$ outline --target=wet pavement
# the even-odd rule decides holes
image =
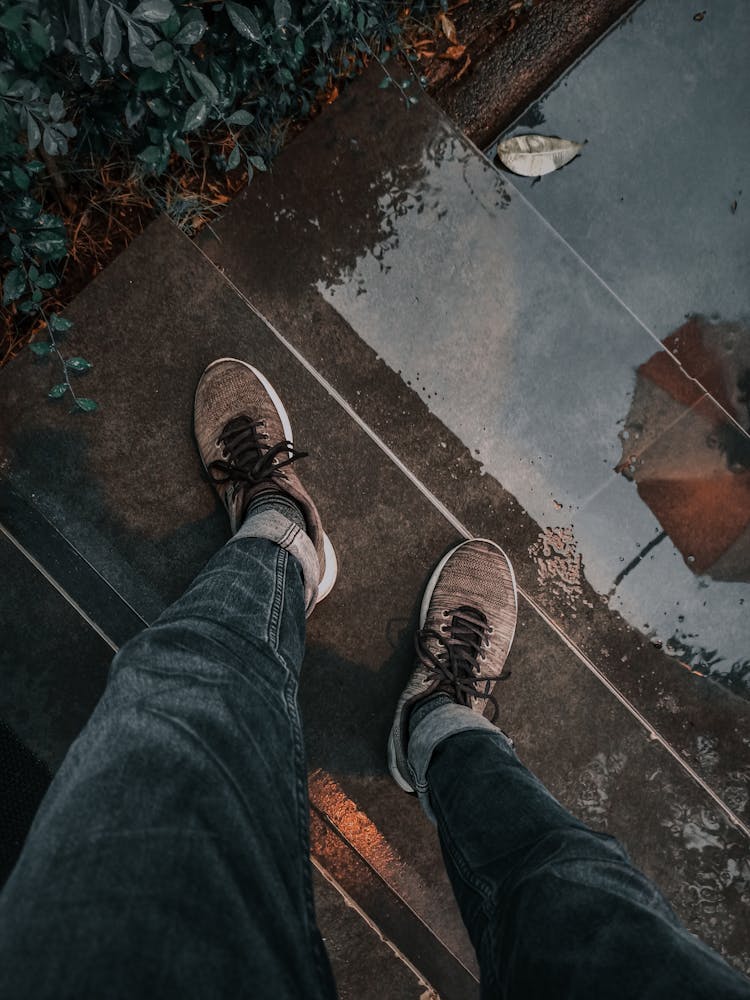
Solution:
[[[501,174],[463,139],[425,96],[410,108],[371,71],[289,145],[270,175],[257,179],[195,247],[163,218],[74,302],[75,349],[95,364],[87,380],[102,409],[94,419],[75,418],[41,397],[51,373],[24,357],[0,374],[0,521],[55,580],[97,641],[118,645],[176,596],[226,536],[225,518],[197,467],[190,425],[193,387],[205,363],[220,355],[246,356],[266,372],[288,405],[297,440],[312,455],[303,472],[341,559],[337,588],[311,619],[301,697],[310,765],[313,853],[321,866],[444,998],[476,996],[476,963],[450,893],[433,828],[387,775],[384,748],[393,706],[411,667],[411,636],[424,576],[451,543],[466,533],[492,536],[511,554],[522,590],[519,628],[501,698],[502,720],[526,760],[564,803],[589,822],[620,837],[638,865],[658,881],[689,926],[748,972],[750,727],[748,594],[750,579],[744,317],[750,314],[736,242],[748,227],[739,207],[724,220],[739,230],[703,249],[703,267],[716,272],[715,299],[691,299],[677,315],[682,292],[663,269],[663,329],[649,288],[638,291],[637,247],[611,215],[612,244],[566,215],[566,195],[546,206],[536,199],[559,182],[572,184],[610,120],[592,110],[583,157],[535,185]],[[613,42],[632,55],[639,47],[621,42],[655,4],[646,3],[582,62],[543,104],[549,131],[569,134],[550,117],[558,93],[582,110],[593,83],[575,99],[576,77]],[[587,181],[596,220],[612,209],[605,178],[640,169],[606,154]],[[2,667],[21,680],[34,665],[10,652]],[[669,248],[667,211],[649,238]],[[401,964],[390,996],[412,995]],[[690,70],[712,80],[705,57]],[[50,687],[50,705],[65,697]]]

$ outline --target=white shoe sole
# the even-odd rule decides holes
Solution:
[[[286,440],[293,444],[292,428],[289,416],[280,397],[272,385],[262,373],[247,362],[234,358],[224,357],[215,360],[205,368],[204,374],[216,365],[227,362],[239,364],[248,369],[261,383],[271,399],[280,417]],[[325,571],[318,587],[317,603],[323,600],[331,591],[335,583],[338,572],[338,563],[335,551],[328,535],[324,531],[323,538],[323,547],[325,559]]]

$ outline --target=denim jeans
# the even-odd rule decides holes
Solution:
[[[112,998],[335,998],[335,986],[314,914],[309,859],[306,767],[296,693],[304,647],[305,601],[301,565],[288,550],[266,538],[240,537],[227,544],[207,565],[181,599],[115,656],[103,698],[55,776],[0,900],[0,997],[14,1000]],[[501,734],[480,728],[443,732],[431,743],[429,714],[414,731],[415,767],[423,768],[448,870],[481,963],[483,995],[517,997],[749,997],[748,983],[679,926],[656,889],[630,866],[617,842],[589,831],[561,808],[520,763]]]

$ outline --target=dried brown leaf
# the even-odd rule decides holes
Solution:
[[[441,56],[441,58],[457,61],[463,57],[466,50],[466,45],[452,45]]]
[[[465,74],[469,67],[471,63],[471,57],[469,53],[467,53],[465,62],[459,71],[454,78],[454,80],[459,80]]]
[[[444,13],[440,13],[438,16],[438,20],[441,28],[444,34],[452,44],[458,44],[458,39],[456,27],[453,21]]]

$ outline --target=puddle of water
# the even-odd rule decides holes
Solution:
[[[721,537],[717,517],[728,508],[726,495],[706,506],[720,477],[728,490],[737,486],[730,464],[738,443],[733,439],[706,445],[706,426],[716,435],[710,402],[674,362],[691,338],[681,328],[661,351],[655,341],[502,178],[438,121],[413,172],[378,181],[379,236],[348,265],[317,281],[318,291],[403,379],[540,525],[540,538],[530,553],[549,598],[572,607],[583,598],[583,577],[631,623],[688,668],[729,680],[737,691],[747,691],[749,575],[739,516]],[[740,415],[744,389],[733,390],[725,378],[724,390],[710,383],[719,400]],[[699,329],[724,338],[737,327],[708,320]],[[681,439],[691,407],[694,411],[689,450]],[[736,543],[738,567],[718,566]],[[676,426],[670,446],[662,456],[654,447]],[[679,489],[692,480],[691,504]],[[694,474],[686,466],[700,454],[702,463]],[[700,523],[704,546],[691,543]],[[732,506],[740,513],[743,485]]]

